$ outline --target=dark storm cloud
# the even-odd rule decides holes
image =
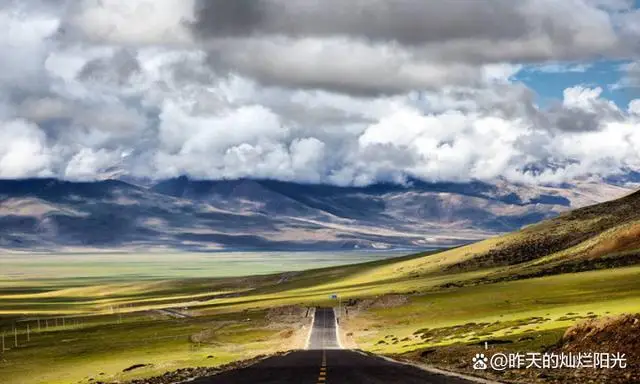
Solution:
[[[238,73],[252,78],[265,85],[307,89],[319,89],[359,96],[372,96],[398,94],[413,90],[437,89],[446,85],[481,86],[487,83],[482,66],[510,62],[545,62],[549,60],[581,60],[622,50],[609,13],[603,10],[609,3],[593,6],[583,0],[556,2],[545,0],[460,0],[452,1],[430,0],[256,0],[252,1],[196,0],[194,8],[194,21],[185,23],[200,46],[209,53],[211,66],[226,73]]]
[[[196,10],[197,20],[192,24],[194,32],[202,37],[214,37],[245,36],[259,31],[267,26],[266,13],[268,4],[266,2],[253,0],[198,0],[196,3]]]
[[[196,9],[196,22],[192,25],[195,33],[201,37],[244,37],[253,35],[278,34],[293,36],[349,36],[380,41],[394,40],[405,44],[421,44],[430,42],[473,37],[491,39],[515,39],[523,36],[528,32],[526,16],[512,0],[460,0],[448,2],[437,0],[352,0],[296,1],[274,0],[199,0]]]

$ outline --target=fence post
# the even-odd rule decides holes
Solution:
[[[30,327],[28,323],[27,324],[27,342],[30,342]]]
[[[42,330],[41,329],[40,319],[38,317],[37,319],[37,323],[38,331]]]
[[[2,352],[4,355],[5,347],[5,333],[3,330],[2,334],[2,338],[1,336],[2,342]]]
[[[14,326],[14,347],[17,348],[18,346],[18,342],[17,329],[15,325]]]

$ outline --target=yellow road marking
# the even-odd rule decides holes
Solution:
[[[325,384],[326,380],[326,374],[327,376],[326,369],[326,353],[323,349],[322,358],[322,364],[320,368],[319,376],[317,382],[317,384]]]

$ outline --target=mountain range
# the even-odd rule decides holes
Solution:
[[[617,198],[630,193],[631,189],[620,184],[584,181],[570,185],[556,186],[526,186],[505,182],[431,183],[412,179],[403,185],[382,183],[363,187],[345,187],[250,179],[207,181],[179,177],[147,185],[113,179],[88,182],[76,182],[46,179],[0,180],[0,248],[7,250],[50,251],[164,250],[210,251],[219,250],[425,249],[462,244],[518,229],[541,220],[554,217],[565,211]]]

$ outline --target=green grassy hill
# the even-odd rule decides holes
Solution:
[[[621,253],[640,249],[640,191],[620,199],[580,209],[566,213],[554,219],[542,222],[501,238],[494,248],[480,254],[475,254],[473,258],[458,263],[451,267],[464,270],[485,267],[514,265],[535,261],[537,265],[548,263],[560,259],[564,261],[588,260],[602,256]]]
[[[489,271],[482,281],[510,280],[522,278],[634,265],[640,263],[640,191],[616,200],[572,211],[555,218],[525,228],[519,231],[437,254],[435,264],[433,257],[419,258],[406,263],[402,267],[414,274],[452,274],[477,271]]]

